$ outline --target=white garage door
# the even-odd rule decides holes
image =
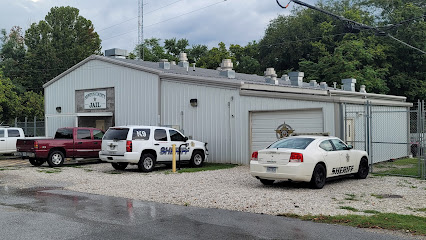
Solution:
[[[297,132],[306,133],[323,132],[324,130],[323,116],[322,109],[306,109],[302,110],[291,110],[267,112],[251,112],[251,152],[256,151],[264,148],[273,142],[277,140],[276,133],[275,131],[279,125],[283,124],[284,122]]]

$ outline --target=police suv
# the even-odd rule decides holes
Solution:
[[[178,161],[180,151],[180,160],[184,162],[189,162],[192,167],[201,167],[208,156],[207,143],[193,140],[190,140],[177,130],[172,128],[155,126],[117,126],[108,129],[102,140],[102,149],[99,153],[99,156],[102,161],[110,162],[115,169],[120,170],[124,170],[129,164],[137,164],[139,169],[144,172],[148,172],[152,171],[156,163],[170,164],[172,161],[172,145],[175,144],[176,148],[176,161]]]

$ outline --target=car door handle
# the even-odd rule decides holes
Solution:
[[[153,144],[157,146],[160,144],[156,143],[157,144]]]
[[[98,142],[94,142],[94,144],[98,144]]]
[[[78,142],[77,144],[82,144],[82,142]]]

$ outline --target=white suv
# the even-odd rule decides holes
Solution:
[[[194,167],[200,167],[207,158],[208,154],[207,143],[191,140],[186,137],[177,130],[172,128],[153,126],[117,126],[108,129],[102,140],[102,148],[98,155],[102,161],[110,162],[115,169],[120,170],[124,170],[129,164],[137,164],[139,169],[144,172],[148,172],[152,171],[156,163],[170,164],[172,161],[172,145],[176,144],[176,162],[179,158],[179,146],[181,150],[180,160],[183,162],[188,162]]]
[[[22,128],[0,126],[0,154],[4,154],[15,153],[16,151],[16,143],[17,139],[21,138],[25,138],[24,132],[23,132]]]

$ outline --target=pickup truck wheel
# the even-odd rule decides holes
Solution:
[[[312,176],[311,183],[312,188],[319,189],[323,188],[324,184],[325,186],[326,178],[326,171],[323,165],[319,164],[317,164],[314,169]]]
[[[143,154],[141,158],[138,163],[138,169],[143,172],[151,172],[153,169],[155,165],[155,158],[152,154],[146,153],[148,154]]]
[[[118,163],[111,163],[113,168],[117,170],[125,170],[128,165],[128,163],[122,162]]]
[[[197,150],[195,151],[194,151],[191,158],[190,163],[192,167],[201,167],[203,165],[204,157],[205,157],[203,152],[198,150]]]
[[[64,154],[60,151],[55,151],[51,152],[47,160],[48,163],[50,167],[59,167],[63,165],[64,161]]]
[[[30,158],[29,161],[33,166],[40,166],[46,161],[41,159],[40,159]]]

